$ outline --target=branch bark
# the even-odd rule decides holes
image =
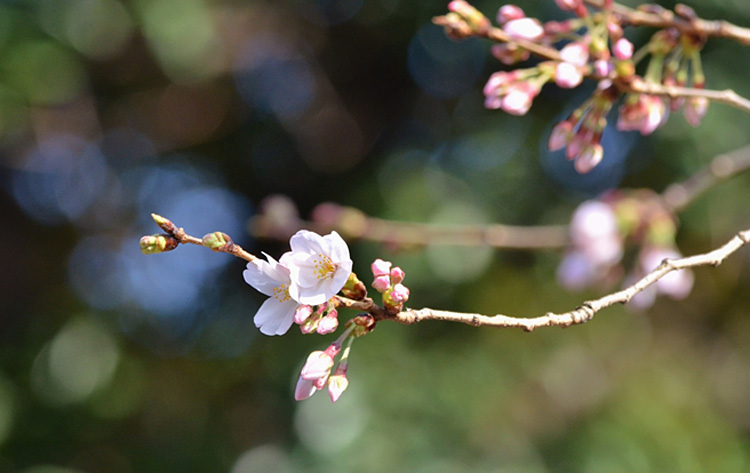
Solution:
[[[408,325],[430,320],[448,321],[462,323],[476,327],[519,328],[529,332],[542,327],[567,327],[587,322],[603,309],[619,303],[624,304],[628,302],[637,294],[653,284],[670,272],[705,265],[718,266],[728,257],[750,241],[750,229],[736,233],[734,237],[721,247],[707,253],[673,260],[665,260],[655,269],[629,287],[594,300],[586,301],[580,306],[571,311],[559,314],[550,312],[538,317],[530,318],[521,318],[499,314],[492,316],[480,314],[455,312],[426,308],[405,310],[397,314],[370,313],[377,319],[388,319]]]

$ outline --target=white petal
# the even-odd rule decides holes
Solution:
[[[300,230],[290,238],[290,246],[293,253],[303,253],[314,254],[321,253],[323,249],[323,237],[313,232],[305,230]]]
[[[330,257],[334,262],[339,263],[347,261],[351,261],[349,249],[346,243],[343,239],[337,232],[334,231],[322,238],[326,239],[330,246]]]
[[[325,293],[318,287],[299,287],[298,290],[297,301],[302,304],[313,305],[317,305],[322,304],[331,298]],[[291,289],[290,294],[291,296]]]
[[[255,260],[247,264],[247,268],[243,272],[244,281],[263,294],[269,296],[273,295],[273,289],[279,285],[279,281],[269,277],[266,271],[268,268],[269,263],[261,260]]]
[[[284,334],[289,328],[293,321],[294,312],[297,306],[296,302],[291,301],[280,302],[272,297],[264,302],[259,309],[254,318],[254,322],[263,334],[271,336]]]

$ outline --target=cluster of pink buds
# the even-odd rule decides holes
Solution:
[[[600,142],[607,123],[607,115],[629,84],[652,84],[667,86],[691,86],[697,89],[704,88],[705,81],[700,62],[700,53],[706,38],[669,28],[657,32],[641,50],[636,52],[632,43],[624,37],[621,17],[614,12],[612,0],[606,0],[595,6],[580,0],[554,0],[559,8],[573,13],[576,17],[561,21],[540,22],[537,18],[528,17],[520,7],[510,4],[500,6],[496,18],[499,28],[493,28],[487,18],[464,0],[456,0],[449,4],[450,14],[434,19],[436,24],[444,26],[450,36],[459,39],[471,36],[482,36],[502,42],[492,46],[492,54],[504,64],[512,66],[529,58],[532,51],[547,59],[534,67],[493,73],[484,87],[485,108],[500,109],[512,115],[525,115],[546,83],[551,82],[562,88],[574,88],[581,84],[585,76],[599,82],[594,94],[570,116],[555,127],[549,140],[550,150],[566,148],[567,159],[575,160],[575,169],[582,174],[588,172],[601,162],[604,152]],[[655,95],[632,93],[626,94],[617,119],[617,129],[621,131],[637,131],[646,136],[665,123],[671,110],[683,108],[686,121],[696,127],[707,111],[708,101],[703,96],[672,100]],[[688,7],[679,6],[674,13],[689,21],[697,17]],[[636,74],[635,63],[650,55],[646,73],[642,77]]]
[[[409,289],[402,284],[406,273],[399,267],[393,267],[391,262],[380,259],[376,259],[371,265],[371,270],[374,277],[372,287],[382,294],[383,304],[386,310],[390,312],[397,312],[402,310],[404,303],[408,301],[409,295]]]
[[[298,306],[294,314],[294,322],[300,326],[300,329],[303,334],[317,333],[323,335],[335,332],[339,325],[338,318],[338,313],[335,307],[334,300],[332,299],[323,304],[318,305],[316,309],[309,305],[302,305]]]
[[[599,199],[584,202],[574,212],[570,225],[571,248],[560,263],[557,273],[559,283],[568,289],[579,290],[594,284],[610,285],[622,278],[624,271],[621,263],[627,243],[639,246],[637,263],[625,280],[629,285],[656,268],[666,258],[674,259],[681,257],[675,246],[676,222],[672,214],[663,204],[659,196],[649,191],[640,190],[628,192],[613,192]],[[631,307],[642,308],[651,306],[658,292],[678,300],[687,296],[693,285],[693,274],[688,270],[670,273],[660,279],[657,283],[633,298]]]
[[[313,351],[308,357],[300,373],[295,390],[295,399],[299,401],[311,397],[314,393],[327,387],[331,401],[336,402],[347,388],[349,383],[347,376],[349,357],[353,340],[371,331],[374,327],[375,323],[370,315],[360,315],[347,322],[346,329],[339,338],[324,350]],[[335,361],[338,356],[338,363]]]

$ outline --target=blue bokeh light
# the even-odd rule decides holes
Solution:
[[[12,193],[19,206],[31,217],[41,223],[48,225],[55,225],[79,219],[90,209],[102,192],[110,176],[110,171],[102,153],[98,147],[78,137],[70,135],[61,135],[43,141],[29,153],[22,168],[13,173],[11,184]]]
[[[317,94],[313,70],[307,59],[298,53],[268,37],[254,37],[247,42],[240,51],[237,60],[238,65],[235,74],[236,87],[244,101],[262,113],[273,115],[280,119],[292,118],[304,113],[313,101]]]

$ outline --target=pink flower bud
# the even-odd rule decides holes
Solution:
[[[511,86],[508,90],[506,95],[502,97],[500,107],[509,114],[520,116],[527,113],[531,106],[535,95],[525,87],[517,86]]]
[[[294,322],[299,325],[302,325],[309,317],[312,314],[313,310],[312,306],[302,304],[298,306],[295,311],[294,316]]]
[[[562,61],[567,62],[576,66],[584,66],[587,64],[589,57],[589,49],[588,45],[578,42],[574,42],[568,44],[560,50],[560,57]]]
[[[339,324],[336,311],[332,310],[329,314],[324,317],[320,319],[317,329],[317,334],[324,335],[335,332]]]
[[[300,377],[296,385],[294,396],[295,396],[295,400],[300,401],[306,399],[310,397],[316,392],[317,388],[314,386],[312,381]]]
[[[498,11],[497,16],[497,20],[498,24],[502,25],[508,22],[508,21],[520,19],[526,16],[524,12],[521,8],[517,6],[512,4],[508,4],[501,7]]]
[[[522,18],[509,21],[502,26],[502,28],[510,37],[517,39],[523,39],[533,41],[540,39],[544,33],[544,29],[539,21],[534,18]]]
[[[563,11],[572,11],[579,7],[583,0],[555,0],[556,5]]]
[[[514,44],[496,44],[491,47],[491,54],[505,65],[512,65],[530,58],[530,51],[520,48]]]
[[[548,149],[552,151],[560,150],[565,146],[572,136],[574,127],[572,123],[566,120],[556,124],[551,133],[548,142]]]
[[[561,62],[557,64],[555,71],[555,83],[562,88],[576,88],[582,81],[583,75],[578,67],[568,62]]]
[[[632,43],[625,38],[621,38],[613,45],[613,53],[616,58],[620,60],[627,60],[632,57],[634,48]]]
[[[342,374],[340,375],[335,375],[330,378],[328,382],[328,390],[331,401],[335,403],[340,397],[347,388],[349,383],[346,375]]]
[[[409,297],[410,292],[408,288],[402,284],[398,284],[394,285],[393,289],[391,292],[391,296],[394,301],[398,303],[403,303],[407,301]]]
[[[608,60],[601,59],[594,62],[594,70],[596,74],[603,77],[607,77],[613,69],[612,65]]]
[[[314,381],[323,377],[327,378],[334,363],[333,357],[326,351],[320,351],[318,350],[311,353],[308,357],[306,362],[301,371],[300,376],[303,379],[310,381]]]
[[[381,260],[383,259],[377,258],[371,265],[371,270],[374,276],[376,277],[384,275],[388,275],[391,269],[392,262]]]
[[[709,101],[704,97],[690,97],[687,101],[683,110],[684,116],[686,120],[691,126],[695,127],[699,126],[708,109]]]
[[[593,143],[585,147],[575,160],[574,166],[579,173],[584,174],[589,172],[601,162],[603,155],[603,146],[599,143]]]
[[[402,282],[405,277],[405,272],[399,267],[394,267],[391,271],[390,275],[391,277],[391,281],[393,284],[397,284]]]
[[[380,293],[384,292],[391,285],[390,276],[388,275],[382,275],[377,277],[373,280],[372,287],[376,289]]]

